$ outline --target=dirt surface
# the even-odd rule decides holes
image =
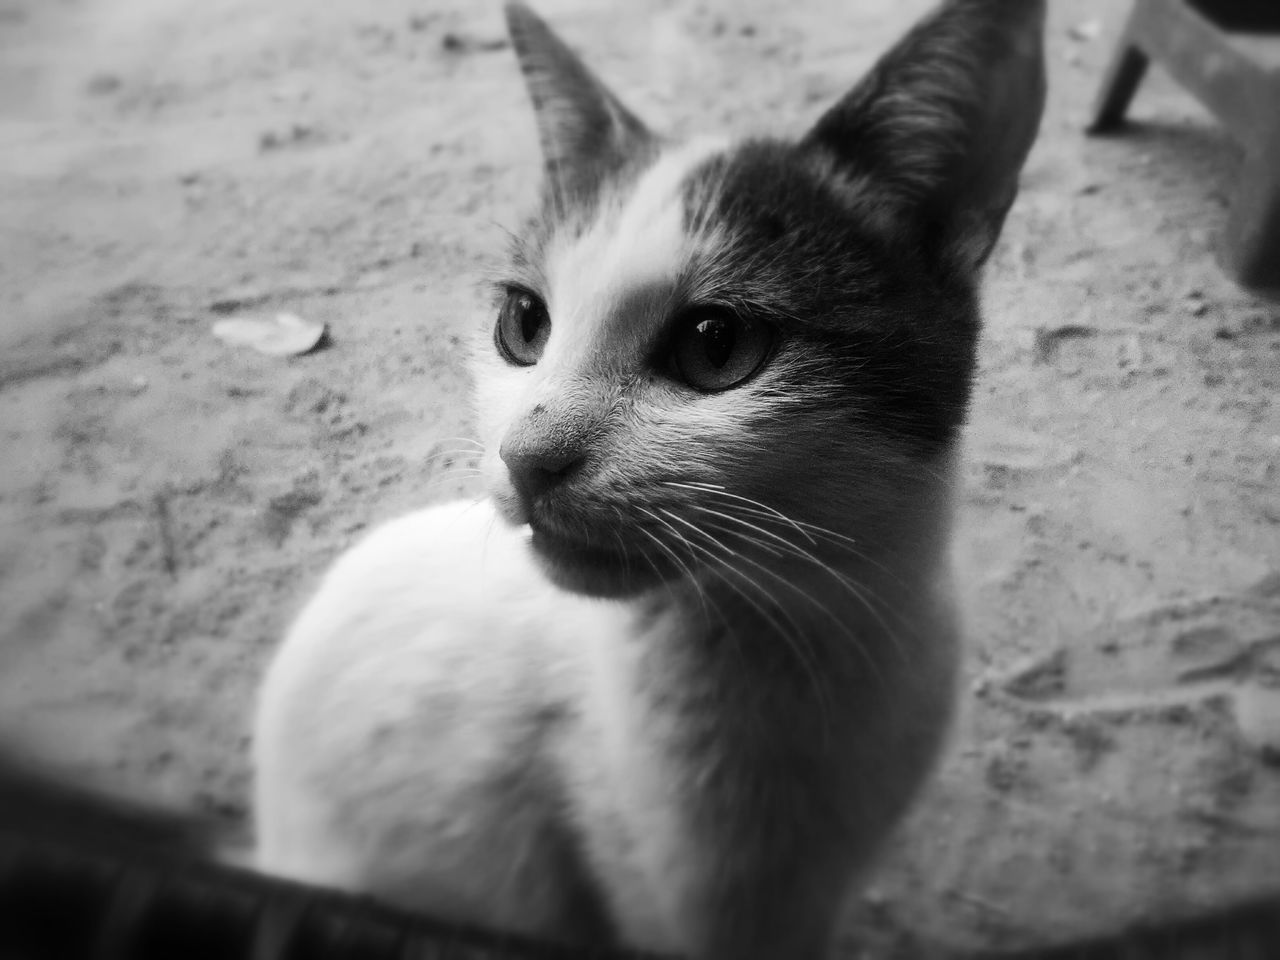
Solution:
[[[461,338],[487,311],[477,282],[534,193],[539,167],[533,123],[496,6],[453,0],[312,3],[308,0],[0,0],[0,731],[91,778],[235,820],[245,814],[247,729],[254,685],[284,625],[325,563],[371,523],[473,487],[461,441],[470,432]],[[1080,133],[1124,6],[1107,0],[1053,0],[1050,110],[989,277],[982,371],[973,417],[958,551],[972,646],[962,719],[944,770],[862,900],[851,925],[876,953],[917,939],[963,943],[1046,942],[1280,887],[1280,306],[1245,294],[1221,274],[1212,257],[1240,156],[1209,117],[1158,72],[1139,94],[1133,127],[1119,137],[1089,140]],[[922,0],[652,0],[613,7],[576,0],[543,0],[540,7],[642,115],[670,131],[801,132],[926,5]],[[224,317],[270,317],[283,309],[330,325],[326,349],[287,361],[224,345],[210,331]]]

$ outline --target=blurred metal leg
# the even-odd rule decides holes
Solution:
[[[1246,158],[1221,247],[1223,266],[1243,285],[1263,291],[1280,290],[1280,2],[1242,0],[1136,0],[1102,84],[1089,131],[1102,134],[1122,126],[1126,112],[1150,61],[1156,61],[1210,110],[1245,148]]]

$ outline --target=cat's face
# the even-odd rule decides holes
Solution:
[[[718,576],[747,564],[764,570],[780,556],[829,555],[893,535],[893,525],[937,491],[937,469],[957,437],[969,393],[978,324],[973,292],[974,272],[921,239],[885,186],[871,174],[852,174],[823,142],[703,142],[661,147],[626,113],[621,132],[590,125],[567,131],[574,149],[585,143],[593,155],[574,165],[542,127],[550,181],[543,213],[516,242],[507,271],[496,287],[494,318],[480,345],[477,384],[486,481],[503,517],[530,530],[532,547],[551,579],[569,589],[604,596],[628,595],[672,578]],[[545,26],[517,8],[512,27],[539,103],[537,71],[547,69]],[[566,138],[564,109],[556,114],[551,135]],[[603,113],[616,123],[620,107],[609,101]],[[577,59],[559,70],[584,71]],[[570,92],[586,81],[574,74]]]
[[[845,209],[839,188],[793,147],[763,143],[734,148],[708,141],[671,149],[565,217],[548,216],[519,245],[508,275],[497,287],[494,322],[487,333],[478,393],[489,489],[505,518],[531,527],[533,545],[554,580],[591,593],[623,593],[746,553],[761,562],[812,524],[848,536],[866,536],[899,510],[955,436],[963,415],[977,327],[967,287],[940,289],[906,250]]]

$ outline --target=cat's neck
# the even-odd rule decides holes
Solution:
[[[725,566],[700,569],[695,576],[651,591],[630,602],[634,638],[648,651],[643,660],[663,671],[685,669],[708,676],[724,690],[736,682],[752,686],[762,681],[784,698],[790,689],[805,700],[816,690],[881,686],[888,676],[919,662],[921,644],[933,643],[941,621],[951,619],[948,553],[953,510],[951,465],[932,482],[931,494],[917,501],[924,505],[898,515],[890,526],[860,540],[835,531],[791,538],[789,546],[738,555]]]

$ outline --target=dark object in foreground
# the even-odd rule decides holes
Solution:
[[[411,916],[359,898],[269,878],[243,870],[153,856],[130,860],[19,835],[0,826],[0,959],[7,960],[398,960],[643,960],[643,954],[546,944]],[[1241,906],[1198,919],[1128,931],[1122,935],[1053,948],[968,955],[967,960],[1269,960],[1280,955],[1280,899]],[[957,956],[939,949],[933,960]]]
[[[0,755],[0,960],[422,960],[643,960],[641,954],[565,947],[414,916],[351,895],[304,885],[213,862],[214,850],[223,845],[218,825],[130,800],[103,795],[73,784],[55,771]]]
[[[1136,0],[1101,91],[1090,131],[1107,132],[1119,127],[1151,59],[1161,63],[1177,81],[1205,104],[1245,149],[1244,165],[1221,249],[1224,265],[1244,286],[1280,293],[1280,108],[1280,5],[1273,0]]]
[[[96,795],[36,769],[0,760],[0,960],[395,960],[643,960],[644,954],[548,944],[409,915],[350,895],[305,886],[210,862],[216,831],[198,820]],[[1174,924],[1137,928],[1119,935],[1048,949],[969,955],[967,960],[1258,960],[1280,957],[1280,896]],[[930,960],[958,956],[939,948]]]
[[[282,881],[235,868],[152,856],[131,860],[17,835],[0,828],[0,959],[7,960],[341,960],[619,960],[640,955],[550,945],[406,915],[356,897]]]

